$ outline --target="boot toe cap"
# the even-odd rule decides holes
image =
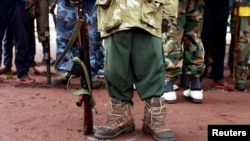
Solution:
[[[167,131],[164,131],[160,133],[154,135],[154,137],[156,140],[163,141],[175,141],[176,140],[175,137],[174,132],[173,134],[172,130],[168,129]]]
[[[172,103],[176,102],[177,98],[176,93],[175,91],[170,91],[172,92],[166,92],[160,97],[164,98],[167,103]]]

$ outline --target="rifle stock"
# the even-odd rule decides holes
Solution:
[[[84,107],[84,127],[83,125],[84,130],[84,134],[87,135],[93,132],[93,118],[92,109],[93,107],[91,103],[92,94],[91,96],[92,86],[91,75],[85,76],[82,70],[80,78],[81,87],[88,90],[90,94],[80,94],[78,100],[76,101],[76,105],[80,107],[81,107],[83,103]],[[78,34],[78,43],[79,57],[80,59],[86,66],[88,74],[91,74],[90,64],[89,51],[88,32],[87,28],[87,24],[84,19],[83,14],[82,4],[82,0],[70,0],[71,4],[76,7],[76,11],[78,18],[79,19],[83,19],[83,23]]]

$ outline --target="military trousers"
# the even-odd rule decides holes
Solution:
[[[236,67],[235,79],[237,84],[242,83],[246,83],[248,75],[248,68],[250,52],[250,21],[249,17],[240,17],[240,25],[239,29],[240,31],[239,38],[237,42],[238,46],[237,51],[237,57],[236,55],[237,62],[235,67]]]
[[[204,57],[205,53],[203,45],[201,39],[201,33],[202,21],[204,5],[204,0],[179,0],[178,9],[178,16],[176,24],[171,25],[169,30],[166,34],[166,39],[163,43],[164,54],[165,58],[166,70],[166,78],[174,80],[180,76],[184,67],[187,74],[191,76],[197,76],[197,77],[202,75],[205,68]]]
[[[136,29],[132,30],[120,31],[109,36],[104,38],[105,57],[104,62],[104,75],[106,82],[108,92],[110,97],[118,99],[124,101],[132,101],[133,93],[133,84],[135,84],[136,88],[141,100],[145,100],[154,97],[159,97],[163,94],[164,90],[164,65],[161,38],[154,36],[147,32],[141,29]]]

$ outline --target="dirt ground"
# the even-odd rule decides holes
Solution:
[[[88,136],[83,135],[83,108],[75,105],[78,96],[71,95],[64,87],[54,87],[47,84],[46,71],[46,66],[42,64],[38,64],[37,68],[44,73],[38,76],[31,75],[32,78],[35,78],[38,84],[31,86],[21,86],[17,84],[15,76],[6,80],[0,84],[0,116],[0,141],[82,141],[87,140],[92,141],[96,141],[92,134]],[[168,127],[172,129],[176,136],[177,141],[207,141],[207,130],[209,124],[250,124],[250,94],[236,91],[229,92],[213,89],[213,81],[205,78],[202,83],[204,91],[204,99],[202,104],[195,104],[182,97],[182,88],[177,91],[178,99],[176,104],[166,104],[167,110],[166,122]],[[154,139],[141,131],[144,103],[140,100],[135,91],[134,98],[134,106],[132,110],[136,125],[136,131],[127,134],[123,134],[112,140],[114,141],[150,141]],[[94,124],[94,128],[104,123],[106,119],[108,106],[108,95],[105,86],[98,89],[94,89],[93,93],[96,103],[95,107],[98,113],[93,115]],[[37,63],[41,61],[41,47],[38,43],[38,49],[36,59]],[[54,38],[52,34],[51,41],[52,58],[54,56],[55,47]],[[52,76],[52,80],[56,77],[53,66],[51,66]],[[225,74],[226,79],[231,80],[228,76],[227,70]],[[246,89],[250,89],[249,81]],[[73,81],[77,84],[78,80]]]

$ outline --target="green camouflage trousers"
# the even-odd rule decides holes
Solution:
[[[177,21],[173,23],[167,33],[163,33],[163,46],[165,63],[166,67],[165,72],[166,70],[166,78],[173,80],[179,77],[182,72],[182,67],[185,67],[187,74],[193,76],[200,76],[203,72],[205,68],[204,57],[205,53],[201,39],[201,31],[203,19],[204,0],[179,0]]]
[[[245,83],[247,79],[248,73],[248,63],[250,55],[250,21],[249,17],[240,17],[240,28],[239,26],[240,33],[238,41],[237,56],[236,70],[235,77],[236,83]]]

